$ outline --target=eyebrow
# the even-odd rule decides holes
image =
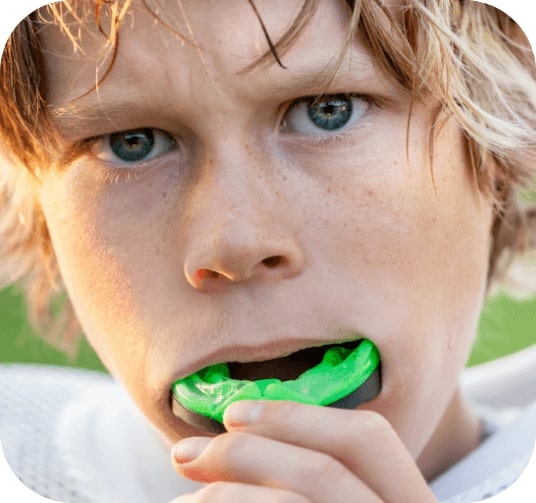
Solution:
[[[148,103],[149,99],[146,93],[135,85],[123,85],[115,83],[113,85],[105,86],[92,90],[65,102],[49,106],[49,112],[52,122],[62,137],[68,141],[72,141],[128,129],[124,123],[125,119],[131,120],[137,115],[141,118],[147,116],[148,106],[143,106],[142,102]],[[156,110],[155,106],[151,107]]]
[[[85,130],[98,125],[102,126],[103,122],[113,125],[114,117],[120,117],[126,113],[131,111],[136,101],[130,98],[125,99],[124,93],[122,97],[115,92],[103,94],[100,93],[96,94],[94,90],[88,93],[73,99],[59,106],[50,106],[50,116],[58,128],[68,136],[74,132]]]
[[[139,116],[147,116],[151,108],[156,112],[159,105],[152,104],[151,97],[135,84],[131,85],[109,84],[105,80],[100,87],[59,105],[50,105],[50,115],[59,132],[67,139],[82,136],[90,136],[89,131],[98,131],[97,135],[125,129],[122,125],[113,125],[125,117],[132,117],[137,108]],[[270,90],[269,97],[274,100],[281,96],[286,96],[290,93],[297,94],[301,92],[302,96],[322,94],[324,86],[341,81],[363,82],[376,76],[370,57],[364,52],[355,50],[346,56],[333,72],[329,72],[335,59],[323,64],[310,67],[293,68],[291,63],[286,70],[278,67],[276,62],[271,68],[256,68],[243,75],[240,69],[235,75],[241,78],[246,78],[245,90],[247,95],[249,89],[254,89],[253,93],[260,92],[251,83],[251,79],[261,79]],[[260,74],[264,70],[270,77],[262,79]],[[140,102],[151,103],[145,106]]]

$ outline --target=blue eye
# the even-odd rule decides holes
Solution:
[[[338,133],[350,128],[364,116],[370,106],[370,102],[360,96],[341,94],[318,97],[301,98],[291,105],[284,118],[283,125],[283,131],[308,135],[327,136]]]
[[[91,147],[91,153],[100,160],[111,163],[137,163],[145,161],[172,150],[176,147],[176,141],[167,133],[158,129],[148,128],[141,128],[132,130],[118,132],[96,138]]]
[[[110,147],[114,154],[120,159],[126,162],[136,162],[144,159],[152,152],[154,145],[154,135],[152,129],[146,129],[131,131],[123,133],[117,133],[110,135],[109,140]]]
[[[353,108],[351,100],[342,98],[335,97],[325,101],[321,101],[316,104],[312,104],[307,107],[307,112],[310,119],[317,127],[328,131],[332,131],[340,129],[346,125],[351,117]]]

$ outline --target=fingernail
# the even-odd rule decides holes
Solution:
[[[211,439],[206,437],[191,437],[179,441],[173,448],[172,455],[177,463],[186,463],[194,460],[203,452],[210,442]]]
[[[239,401],[232,404],[225,410],[224,417],[224,421],[227,426],[236,427],[245,426],[252,423],[258,419],[262,410],[265,406],[264,402],[252,401]]]

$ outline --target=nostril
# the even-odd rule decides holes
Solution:
[[[272,256],[267,258],[261,261],[267,267],[272,268],[276,267],[282,263],[284,259],[280,256]]]
[[[205,279],[215,279],[219,278],[220,274],[217,272],[210,269],[198,269],[194,274],[194,278],[197,284],[198,283],[199,283]]]

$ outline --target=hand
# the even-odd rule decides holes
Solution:
[[[193,437],[182,440],[175,446],[173,460],[176,470],[187,478],[208,484],[196,493],[177,498],[171,503],[251,503],[339,503],[357,502],[376,503],[437,502],[414,461],[391,426],[381,415],[367,411],[353,411],[324,407],[311,406],[290,402],[243,402],[234,403],[225,411],[224,422],[228,432],[212,438]]]

